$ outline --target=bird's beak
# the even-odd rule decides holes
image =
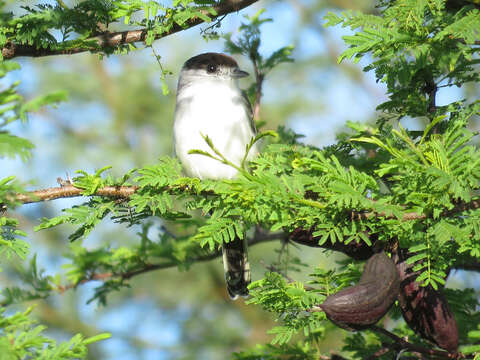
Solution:
[[[237,67],[233,70],[232,75],[233,78],[241,78],[249,76],[249,73],[245,71],[244,71]]]

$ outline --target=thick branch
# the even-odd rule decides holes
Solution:
[[[459,270],[471,271],[480,272],[480,263],[474,258],[470,260],[472,261],[467,262],[455,263],[452,267],[452,269]]]
[[[9,43],[2,49],[2,54],[4,59],[9,59],[20,56],[37,57],[56,55],[61,55],[74,54],[89,51],[97,51],[122,45],[143,41],[145,40],[147,33],[146,29],[135,30],[119,32],[107,32],[86,40],[92,42],[92,45],[87,48],[85,46],[73,47],[66,49],[56,49],[52,47],[42,48],[37,48],[33,45]],[[237,11],[249,6],[259,0],[224,0],[217,5],[212,7],[216,12],[218,17]],[[156,35],[155,40],[165,37],[200,24],[204,22],[200,17],[194,17],[181,26],[175,23],[169,31]],[[211,16],[206,10],[201,11],[206,15]]]

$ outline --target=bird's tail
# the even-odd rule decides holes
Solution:
[[[234,300],[238,298],[238,296],[246,297],[249,293],[247,287],[251,280],[250,268],[247,255],[247,244],[246,239],[235,238],[235,239],[227,243],[223,243],[222,247],[226,284],[228,293],[231,299]]]

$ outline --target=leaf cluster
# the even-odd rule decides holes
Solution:
[[[310,360],[317,359],[315,350],[307,343],[299,343],[294,345],[290,345],[274,346],[269,344],[263,345],[258,345],[253,349],[233,354],[233,359],[250,360],[275,360],[281,358],[287,360]]]
[[[38,325],[29,317],[32,307],[23,312],[18,312],[10,316],[6,316],[4,308],[0,308],[0,315],[0,350],[2,355],[2,359],[23,359],[32,358],[44,360],[51,359],[72,360],[85,357],[87,353],[87,346],[92,343],[109,338],[111,336],[106,333],[100,334],[89,338],[85,338],[80,334],[75,335],[68,341],[57,344],[55,341],[44,336],[46,326]]]
[[[294,46],[290,45],[282,47],[266,57],[259,51],[261,45],[260,28],[263,24],[273,21],[269,18],[261,18],[265,9],[260,9],[257,13],[252,16],[245,16],[247,23],[242,23],[239,29],[241,36],[237,39],[232,39],[232,33],[224,34],[225,46],[225,52],[233,54],[240,54],[249,58],[253,65],[255,72],[255,77],[256,81],[251,85],[247,91],[248,96],[253,100],[252,103],[256,103],[255,96],[261,96],[261,84],[266,75],[275,67],[282,63],[287,63],[295,61],[291,56]]]
[[[45,335],[46,326],[38,325],[32,318],[30,309],[24,312],[16,312],[9,316],[5,313],[7,305],[14,303],[48,297],[54,287],[52,278],[44,275],[42,271],[37,269],[35,256],[27,270],[21,273],[22,279],[31,289],[15,287],[3,290],[3,299],[0,311],[0,353],[2,359],[24,359],[28,358],[43,359],[72,359],[84,358],[87,353],[87,345],[108,338],[109,334],[101,334],[87,339],[78,333],[66,342],[58,343]],[[29,113],[37,110],[46,105],[53,105],[66,99],[66,94],[62,92],[57,92],[36,97],[27,102],[18,91],[19,82],[9,81],[7,75],[21,68],[19,64],[11,61],[0,61],[0,77],[3,81],[3,85],[0,91],[0,158],[20,158],[23,162],[30,158],[34,145],[28,140],[11,133],[10,126],[14,123],[20,121],[27,122]],[[13,175],[0,179],[0,253],[3,259],[10,259],[14,256],[24,260],[29,252],[30,245],[24,240],[26,233],[18,228],[19,223],[17,219],[9,216],[6,212],[7,208],[13,208],[19,204],[16,198],[16,194],[25,193],[23,186]],[[2,26],[0,40],[3,46],[7,40],[4,24],[11,21],[11,17],[2,16]],[[23,32],[19,31],[20,37]]]
[[[340,16],[331,12],[326,16],[327,26],[341,25],[358,31],[353,35],[342,37],[349,48],[340,56],[339,61],[350,58],[358,61],[367,54],[371,54],[374,60],[365,68],[366,72],[374,69],[377,80],[386,84],[390,100],[378,106],[378,109],[399,116],[425,116],[431,119],[446,111],[442,108],[435,109],[432,105],[432,93],[439,87],[459,86],[469,82],[478,82],[479,76],[474,66],[479,63],[476,55],[478,51],[477,43],[480,25],[480,10],[473,6],[466,6],[457,11],[449,11],[445,6],[446,0],[425,0],[421,1],[406,0],[402,1],[387,1],[381,16],[345,12]]]
[[[27,102],[18,92],[18,88],[19,82],[10,82],[6,81],[6,86],[0,90],[0,158],[19,158],[24,161],[30,158],[34,145],[28,140],[13,134],[9,131],[9,126],[13,123],[19,121],[27,121],[28,113],[37,110],[42,106],[58,103],[60,101],[65,100],[65,93],[59,92],[37,97]],[[15,194],[24,192],[22,185],[15,178],[15,176],[8,176],[0,180],[0,253],[5,254],[9,258],[13,253],[24,259],[28,251],[29,245],[20,238],[26,235],[24,232],[16,228],[18,224],[18,220],[3,215],[7,207],[14,207],[17,203],[15,199]],[[21,68],[17,63],[9,61],[2,61],[0,64],[0,78],[5,80],[8,74]]]

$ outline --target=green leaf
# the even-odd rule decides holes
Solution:
[[[427,253],[419,253],[421,254],[414,255],[408,258],[406,261],[407,264],[413,264],[417,262],[427,258]]]
[[[85,339],[83,342],[86,345],[88,345],[92,343],[104,340],[111,338],[111,334],[109,333],[103,333]]]
[[[26,161],[30,158],[32,149],[35,147],[31,142],[27,140],[10,134],[6,132],[0,132],[0,157],[14,158],[18,155],[22,161]]]
[[[67,101],[68,95],[66,91],[58,91],[49,94],[37,97],[24,104],[20,109],[20,117],[25,118],[27,112],[38,111],[42,106],[56,104],[63,101]]]

